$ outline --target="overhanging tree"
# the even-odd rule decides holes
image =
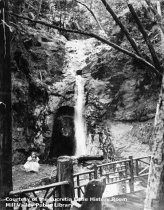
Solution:
[[[8,1],[6,0],[0,0],[0,200],[2,200],[12,189],[12,149],[11,122],[11,84],[10,61],[10,36],[9,38],[10,33],[9,28],[7,23],[8,21],[7,16],[8,10]],[[0,209],[6,209],[4,202],[0,202]]]
[[[149,173],[147,190],[145,203],[144,210],[163,210],[164,208],[164,68],[164,63],[162,63],[162,81],[159,99],[157,106],[154,127],[153,142],[154,140],[153,152],[151,160]],[[147,3],[149,7],[155,16],[158,26],[159,29],[161,33],[161,49],[162,57],[164,58],[163,47],[164,49],[164,25],[163,25],[161,13],[160,8],[160,3],[161,2],[157,1],[157,11],[156,9],[150,0],[146,0]]]

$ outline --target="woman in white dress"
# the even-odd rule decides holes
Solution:
[[[24,165],[24,167],[27,173],[28,172],[38,172],[40,167],[39,163],[37,162],[39,162],[39,158],[37,157],[36,152],[32,152],[31,154],[32,155],[28,157],[27,161]]]

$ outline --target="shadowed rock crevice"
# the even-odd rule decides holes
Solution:
[[[50,158],[55,157],[57,157],[63,155],[69,155],[71,156],[75,154],[75,149],[74,130],[74,107],[64,106],[59,108],[54,118],[53,130],[51,142],[50,153]]]

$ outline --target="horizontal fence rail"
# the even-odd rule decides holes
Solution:
[[[9,196],[14,199],[17,198],[26,198],[26,201],[19,200],[19,204],[28,204],[27,208],[23,208],[20,206],[19,210],[23,209],[30,210],[34,209],[34,205],[38,209],[44,209],[48,210],[51,209],[56,210],[60,209],[61,210],[65,210],[70,209],[70,205],[67,209],[65,206],[57,206],[58,203],[71,203],[71,200],[67,201],[61,200],[68,196],[70,199],[75,198],[83,198],[85,192],[85,188],[89,181],[94,179],[105,178],[106,182],[106,185],[109,185],[128,181],[130,190],[130,192],[134,192],[134,185],[135,179],[142,177],[147,176],[149,172],[150,158],[152,157],[148,156],[138,158],[134,158],[130,155],[128,159],[111,162],[106,163],[98,165],[94,165],[91,170],[84,171],[79,173],[71,174],[73,170],[73,165],[71,165],[69,161],[66,160],[65,163],[61,160],[62,167],[58,164],[57,170],[59,170],[58,174],[60,179],[64,174],[65,178],[63,180],[59,179],[57,180],[61,181],[51,184],[27,189],[12,191],[10,192]],[[63,163],[70,167],[72,169],[64,172],[63,171],[68,169]],[[10,207],[11,202],[7,203]],[[70,175],[67,177],[69,171]]]
[[[17,205],[21,207],[18,209],[31,209],[31,210],[35,208],[40,209],[48,209],[46,210],[52,209],[56,209],[55,206],[57,206],[57,201],[62,200],[61,192],[62,187],[70,185],[68,181],[61,181],[63,182],[58,182],[48,185],[32,188],[20,190],[12,191],[9,194],[10,198],[14,198],[13,199],[15,202],[17,197],[19,202],[20,203],[14,204],[16,208]],[[66,209],[61,207],[60,209]],[[7,205],[10,206],[10,204]]]
[[[62,181],[64,182],[59,182],[48,185],[46,185],[38,187],[25,189],[21,190],[13,191],[10,192],[10,195],[13,195],[28,193],[35,191],[48,190],[51,188],[54,188],[60,186],[67,185],[70,183],[67,181]]]
[[[106,163],[99,165],[95,165],[93,170],[89,170],[84,172],[74,174],[74,182],[75,196],[79,198],[83,196],[85,189],[85,187],[89,181],[89,180],[104,177],[106,178],[106,183],[107,185],[114,184],[122,182],[129,181],[129,183],[130,191],[133,192],[134,190],[134,182],[136,178],[141,178],[139,177],[147,176],[149,171],[150,160],[151,156],[146,156],[138,158],[134,158],[130,155],[129,158],[124,160],[122,160]]]

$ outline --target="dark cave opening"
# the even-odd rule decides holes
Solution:
[[[62,106],[64,107],[60,107],[54,117],[53,127],[51,143],[50,151],[49,156],[50,158],[57,157],[64,155],[68,155],[71,156],[75,154],[75,148],[74,121],[74,108],[72,107],[66,106]]]

